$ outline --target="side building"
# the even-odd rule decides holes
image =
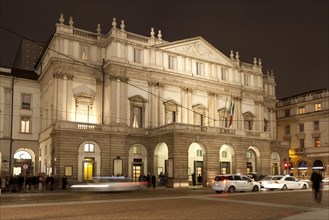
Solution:
[[[38,75],[33,71],[26,70],[5,68],[1,67],[0,70],[0,158],[1,162],[0,164],[1,176],[25,174],[38,174],[39,166],[39,148],[40,116],[40,85],[38,81]],[[24,171],[22,167],[26,168]]]
[[[290,157],[290,174],[300,178],[310,178],[311,174],[314,169],[319,169],[325,172],[324,176],[329,176],[329,130],[329,126],[328,122],[329,118],[329,89],[319,89],[313,91],[307,92],[278,100],[277,107],[278,140],[286,141],[290,141],[289,159]]]

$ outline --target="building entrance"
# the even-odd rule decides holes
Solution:
[[[94,175],[94,158],[85,158],[84,162],[83,163],[83,180],[86,181],[92,180],[92,178]]]
[[[132,167],[133,171],[132,169],[132,175],[133,181],[135,181],[144,180],[142,179],[143,175],[143,168],[142,159],[134,159],[134,161]]]

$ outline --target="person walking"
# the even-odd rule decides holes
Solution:
[[[202,177],[199,173],[197,180],[198,178],[198,184],[201,185],[202,185]]]
[[[153,188],[156,188],[156,179],[155,175],[152,175],[151,179]]]
[[[65,174],[62,178],[62,190],[65,190],[66,189],[66,185],[68,184],[66,175]]]
[[[322,195],[321,189],[322,185],[322,176],[320,172],[320,170],[314,170],[311,176],[312,186],[312,190],[314,194],[314,199],[317,203],[321,203]]]
[[[192,180],[193,186],[196,186],[196,177],[195,173],[192,173]]]

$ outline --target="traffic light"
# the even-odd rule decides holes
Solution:
[[[289,166],[288,163],[285,163],[284,166],[285,169],[287,170]]]

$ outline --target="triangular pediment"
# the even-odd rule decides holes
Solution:
[[[157,46],[157,48],[163,49],[163,50],[177,54],[180,54],[185,56],[192,57],[202,60],[209,61],[227,66],[236,67],[237,65],[230,58],[226,56],[221,52],[204,39],[201,37],[195,37],[197,38],[193,38],[177,41],[172,42],[160,45]]]

